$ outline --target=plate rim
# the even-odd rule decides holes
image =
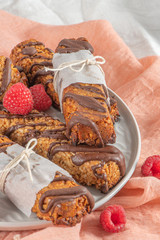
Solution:
[[[93,209],[93,211],[95,210],[104,204],[112,198],[114,196],[118,193],[129,180],[133,174],[135,170],[137,163],[138,163],[141,151],[141,136],[139,127],[137,122],[136,119],[131,111],[127,105],[122,98],[119,97],[114,91],[109,88],[108,87],[109,92],[115,96],[116,96],[117,99],[122,102],[123,106],[125,106],[125,107],[130,114],[130,116],[131,116],[136,130],[137,140],[137,150],[134,162],[131,167],[129,171],[127,173],[113,188],[114,191],[112,192],[111,193],[109,197],[107,197],[107,196],[102,199],[99,200],[95,205]],[[106,202],[104,203],[104,199],[106,198]]]
[[[95,206],[92,211],[94,211],[101,206],[111,199],[114,196],[118,193],[129,180],[134,172],[140,156],[141,148],[141,137],[139,127],[135,117],[127,105],[122,98],[118,96],[119,95],[109,88],[108,87],[109,92],[115,96],[122,104],[127,110],[129,113],[131,117],[134,124],[134,126],[136,130],[137,148],[136,151],[135,159],[130,169],[125,176],[121,179],[119,183],[115,185],[111,191],[109,196],[106,195],[105,197],[99,200],[95,203]],[[20,230],[18,231],[29,230],[40,229],[54,225],[50,222],[43,220],[39,220],[37,217],[37,221],[21,222],[0,222],[0,231],[15,231]],[[106,198],[106,202],[105,200]]]

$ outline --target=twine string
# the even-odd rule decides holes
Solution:
[[[34,153],[32,149],[37,145],[37,139],[33,138],[27,143],[26,147],[21,153],[21,154],[16,157],[12,160],[5,166],[3,170],[0,171],[0,191],[3,192],[4,192],[4,184],[6,180],[6,178],[9,172],[18,165],[21,161],[25,160],[26,162],[29,175],[30,178],[33,183],[33,178],[32,176],[30,163],[29,158],[32,153]]]
[[[56,90],[57,88],[57,76],[59,72],[67,68],[69,68],[74,72],[81,72],[84,68],[85,66],[90,65],[95,65],[100,69],[103,74],[104,75],[105,75],[103,70],[101,66],[100,65],[104,64],[106,62],[105,59],[101,56],[95,56],[92,58],[90,58],[82,60],[76,60],[68,62],[63,62],[65,63],[60,64],[58,68],[50,68],[44,67],[45,71],[51,71],[55,72],[54,77],[54,86]],[[77,67],[78,67],[79,65],[79,68],[74,68]]]

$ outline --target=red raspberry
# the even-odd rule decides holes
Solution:
[[[3,100],[3,105],[10,113],[15,114],[25,115],[29,113],[33,108],[33,99],[30,91],[24,84],[19,82],[19,83],[12,85],[9,89],[5,94]]]
[[[145,176],[153,176],[158,178],[159,180],[160,178],[160,155],[155,155],[148,157],[144,163],[143,164],[141,168],[141,173]]]
[[[124,229],[126,222],[126,216],[125,211],[123,207],[119,205],[111,205],[108,207],[101,213],[100,218],[100,223],[101,223],[103,228],[106,232],[110,232],[115,233],[113,232],[118,232]]]
[[[37,84],[30,88],[30,92],[31,91],[34,103],[34,108],[39,111],[45,111],[52,105],[52,101],[50,97],[49,97],[45,91],[44,86],[41,84]]]

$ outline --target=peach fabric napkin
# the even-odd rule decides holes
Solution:
[[[111,200],[94,212],[83,219],[82,222],[75,227],[70,228],[66,227],[51,227],[38,231],[19,232],[20,235],[23,240],[50,240],[54,239],[59,240],[70,239],[83,240],[87,239],[98,240],[103,239],[112,240],[116,239],[131,240],[137,238],[141,240],[152,239],[156,240],[160,239],[160,180],[153,177],[145,177],[141,176],[141,166],[144,161],[149,155],[160,154],[160,150],[159,146],[160,140],[160,57],[148,57],[138,60],[115,32],[110,24],[104,20],[91,21],[69,26],[56,26],[44,25],[14,16],[0,10],[0,55],[9,56],[11,49],[18,43],[26,39],[33,38],[43,42],[49,47],[54,49],[58,43],[62,38],[67,38],[85,36],[91,43],[95,49],[95,54],[103,56],[106,60],[106,64],[103,66],[106,76],[107,85],[116,92],[127,104],[135,116],[138,122],[140,128],[142,140],[142,149],[140,159],[136,168],[135,172],[132,177],[119,193]],[[127,216],[127,222],[125,231],[114,234],[110,234],[103,231],[99,223],[99,216],[102,209],[110,204],[120,204],[125,208]],[[11,240],[17,232],[0,232],[0,239]]]

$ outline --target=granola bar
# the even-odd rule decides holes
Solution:
[[[41,42],[34,39],[30,39],[22,42],[18,44],[13,48],[11,52],[10,57],[16,67],[22,69],[22,70],[26,75],[29,80],[29,85],[32,86],[32,85],[40,83],[44,85],[46,91],[53,101],[53,106],[58,107],[59,105],[59,101],[58,96],[54,89],[53,84],[53,79],[54,73],[50,71],[46,72],[44,68],[45,66],[48,67],[52,67],[52,62],[53,54],[54,54],[52,50],[48,48]]]

